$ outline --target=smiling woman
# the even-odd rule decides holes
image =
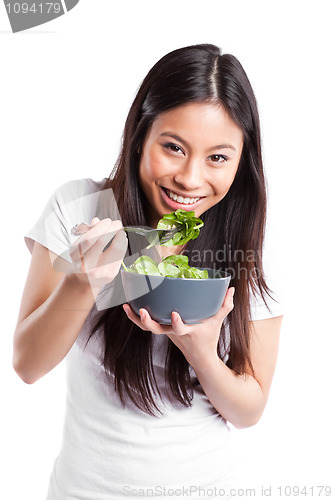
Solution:
[[[160,114],[154,121],[147,135],[143,147],[139,167],[139,177],[141,186],[149,203],[148,213],[150,225],[154,227],[165,212],[182,208],[186,210],[195,210],[197,217],[222,200],[229,190],[236,174],[242,151],[243,141],[243,133],[239,126],[231,119],[221,104],[207,101],[203,103],[191,102]]]
[[[276,363],[282,312],[273,300],[263,274],[262,257],[266,211],[266,196],[257,105],[251,86],[239,61],[232,55],[222,55],[215,45],[203,44],[178,49],[164,56],[149,72],[140,87],[128,114],[119,158],[109,178],[98,182],[88,178],[70,182],[55,190],[41,217],[26,236],[32,258],[14,338],[13,366],[24,382],[33,383],[66,358],[67,366],[68,399],[62,447],[51,478],[47,500],[74,498],[85,500],[119,499],[129,495],[136,499],[155,491],[155,497],[167,499],[169,489],[180,489],[187,498],[187,488],[199,487],[209,493],[214,487],[225,489],[227,499],[229,488],[238,486],[234,478],[236,469],[229,423],[238,428],[252,426],[260,419],[267,401]],[[180,253],[191,266],[232,271],[231,285],[219,312],[197,324],[185,324],[178,312],[171,312],[171,324],[165,325],[154,321],[144,307],[136,315],[124,299],[119,270],[123,258],[136,259],[129,251],[124,226],[156,226],[158,219],[178,209],[191,211],[204,222],[199,237],[179,246],[166,248],[163,255]],[[70,228],[83,221],[91,224],[88,231],[75,239]],[[70,268],[65,272],[57,263],[66,259]]]

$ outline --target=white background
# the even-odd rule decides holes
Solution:
[[[115,161],[125,118],[135,92],[146,73],[157,60],[170,50],[195,43],[214,43],[238,57],[246,70],[257,96],[262,124],[264,157],[269,189],[269,259],[274,262],[275,285],[282,290],[285,312],[278,364],[268,405],[259,425],[236,433],[243,450],[239,463],[246,487],[255,482],[257,497],[261,496],[261,486],[272,487],[272,498],[279,498],[277,485],[315,487],[307,498],[319,498],[317,485],[332,485],[332,320],[332,259],[331,255],[332,173],[332,33],[329,1],[207,1],[169,0],[165,2],[142,0],[115,2],[108,0],[82,1],[69,13],[47,24],[25,32],[12,34],[3,3],[0,4],[0,43],[1,65],[0,96],[1,232],[1,303],[2,319],[0,356],[1,382],[1,450],[2,476],[0,494],[8,500],[44,500],[51,467],[60,447],[65,393],[63,363],[34,385],[25,385],[11,368],[12,339],[30,257],[22,236],[36,220],[53,190],[62,183],[74,178],[91,177],[98,180],[109,174]],[[289,498],[287,490],[281,498]]]

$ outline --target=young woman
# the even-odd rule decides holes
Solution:
[[[13,366],[25,383],[34,383],[66,358],[68,389],[63,444],[51,477],[47,500],[133,498],[169,498],[172,492],[179,497],[201,498],[209,489],[224,490],[224,498],[228,498],[235,470],[228,422],[240,429],[257,423],[265,408],[276,363],[281,317],[277,304],[271,299],[262,269],[262,254],[266,208],[265,182],[262,162],[259,120],[255,97],[243,68],[235,57],[221,54],[216,46],[207,44],[187,47],[169,53],[152,68],[142,83],[130,109],[125,126],[121,151],[114,170],[108,179],[98,182],[87,179],[69,182],[56,190],[39,220],[26,236],[32,258],[14,339]],[[162,257],[172,253],[187,253],[191,265],[229,270],[233,278],[222,308],[216,315],[196,325],[184,324],[178,313],[172,313],[172,325],[160,325],[143,309],[136,315],[123,297],[118,274],[123,257],[135,253],[135,245],[130,248],[122,225],[155,226],[162,215],[180,208],[192,211],[205,222],[199,237],[182,247],[159,247]],[[77,238],[71,234],[71,227],[80,222],[91,222],[91,230]],[[103,253],[111,232],[114,236],[111,244]],[[58,264],[66,261],[71,265],[66,271]]]

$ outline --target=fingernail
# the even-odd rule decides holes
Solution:
[[[233,286],[232,291],[232,295],[231,296],[233,297],[235,292],[235,288]]]
[[[145,314],[144,310],[140,309],[139,311],[141,319],[145,319],[146,318],[146,314]]]

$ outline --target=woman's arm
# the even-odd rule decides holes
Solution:
[[[72,247],[71,254],[73,262],[72,272],[67,274],[54,270],[52,263],[57,256],[40,244],[35,243],[30,267],[22,299],[18,321],[14,335],[13,350],[13,367],[25,383],[33,383],[50,371],[65,357],[74,343],[95,301],[96,296],[103,285],[111,281],[117,273],[127,248],[127,238],[123,231],[118,232],[107,250],[102,252],[104,247],[110,239],[110,231],[119,231],[121,224],[118,220],[113,222],[109,220],[100,221],[96,217],[94,228],[78,239],[76,244]]]
[[[212,404],[220,414],[238,428],[242,428],[252,426],[258,422],[263,412],[268,399],[269,392],[276,365],[282,316],[279,317],[251,322],[251,337],[250,341],[251,351],[250,355],[255,374],[253,378],[248,369],[248,374],[238,375],[224,364],[217,355],[211,358],[203,359],[194,366],[192,366],[205,393]]]
[[[33,383],[54,368],[66,355],[72,346],[86,318],[94,303],[94,299],[89,284],[79,283],[74,273],[66,275],[53,270],[51,259],[57,256],[41,245],[35,242],[28,275],[22,299],[18,321],[14,335],[13,350],[13,367],[25,383]]]
[[[151,319],[147,310],[141,309],[139,318],[127,304],[123,306],[126,313],[130,319],[144,330],[151,331],[156,334],[166,334],[182,352],[196,373],[198,379],[205,393],[212,404],[221,415],[236,427],[240,428],[252,426],[257,423],[264,410],[268,397],[270,387],[276,364],[282,316],[265,320],[251,322],[250,356],[255,374],[254,378],[248,369],[246,375],[239,375],[226,366],[217,355],[217,344],[220,333],[221,324],[233,307],[233,295],[234,289],[230,288],[225,298],[223,305],[217,314],[197,325],[187,325],[183,323],[178,313],[173,312],[171,316],[171,326],[161,325]]]

